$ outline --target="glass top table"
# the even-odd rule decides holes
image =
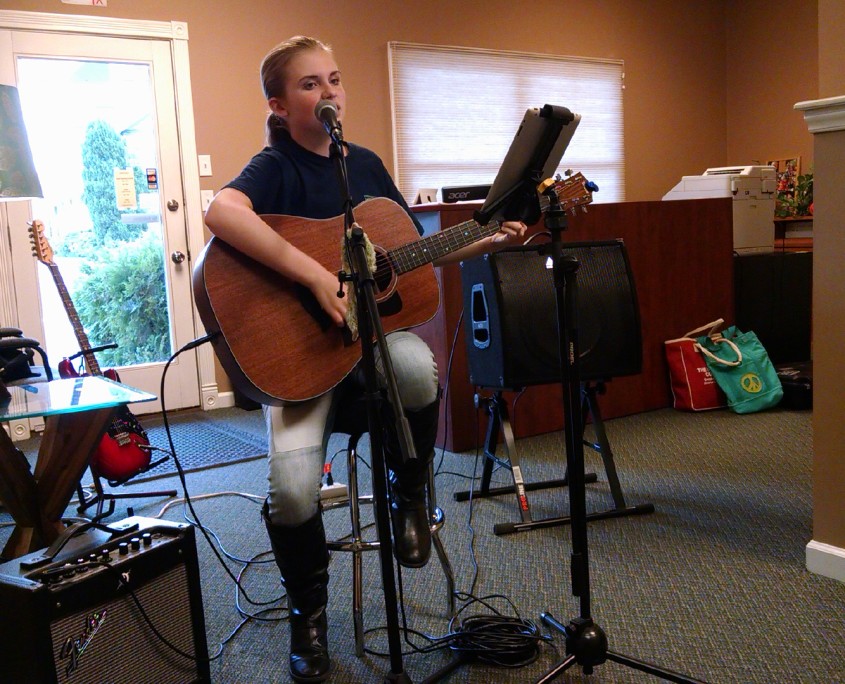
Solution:
[[[12,399],[0,403],[0,422],[43,416],[44,417],[111,407],[132,403],[152,401],[156,399],[155,395],[116,382],[102,376],[85,376],[38,383],[8,386]]]

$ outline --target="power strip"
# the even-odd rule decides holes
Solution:
[[[322,502],[328,499],[332,499],[346,497],[348,493],[347,485],[342,483],[335,483],[331,485],[322,484],[320,491],[320,498]]]

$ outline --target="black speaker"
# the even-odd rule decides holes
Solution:
[[[2,681],[15,682],[94,684],[180,684],[210,681],[207,646],[193,526],[135,516],[110,526],[121,532],[112,535],[95,528],[72,538],[51,562],[45,559],[43,550],[0,565],[0,642],[2,646]],[[179,654],[157,638],[150,624],[171,644],[189,658]]]
[[[788,363],[811,360],[812,252],[775,252],[764,254],[740,255],[734,258],[735,314],[736,325],[743,331],[754,330],[773,363]]]
[[[551,260],[547,253],[547,246],[528,246],[507,249],[462,263],[461,269],[468,364],[471,384],[492,389],[515,389],[527,386],[559,382],[561,378],[557,321],[556,293]],[[567,243],[562,250],[577,259],[577,320],[580,355],[580,376],[582,380],[602,380],[640,373],[642,364],[642,347],[639,312],[634,284],[624,243],[617,241]]]

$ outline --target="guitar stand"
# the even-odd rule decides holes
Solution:
[[[78,513],[83,514],[85,510],[96,505],[95,515],[88,520],[95,523],[112,515],[115,509],[115,501],[119,499],[149,498],[153,497],[160,498],[168,498],[177,496],[177,490],[169,490],[149,492],[133,492],[119,493],[105,492],[103,488],[100,475],[92,469],[93,481],[95,491],[94,495],[86,498],[81,482],[77,484],[77,494],[80,505],[76,508]],[[118,486],[129,483],[132,478],[157,466],[165,461],[170,456],[166,456],[149,464],[147,468],[128,478],[118,481],[109,481],[110,486]],[[103,511],[105,501],[109,501],[107,510]]]
[[[482,474],[481,489],[473,497],[488,497],[515,492],[521,520],[517,522],[494,524],[494,534],[501,536],[517,532],[568,524],[570,516],[532,520],[529,501],[526,492],[546,488],[568,486],[568,473],[565,478],[525,484],[508,413],[507,404],[500,389],[491,398],[481,399],[489,416],[484,452],[486,458]],[[627,506],[624,498],[601,415],[596,394],[604,393],[605,386],[603,382],[595,384],[587,382],[581,385],[582,411],[582,438],[588,414],[592,416],[596,442],[583,441],[584,445],[590,447],[601,455],[614,503],[613,508],[587,514],[587,520],[594,520],[650,513],[654,512],[654,507],[651,503],[632,506]],[[489,488],[494,463],[510,469],[514,480],[514,486]],[[506,460],[496,456],[496,452],[500,430],[506,452]],[[465,501],[469,499],[470,491],[462,491],[454,494],[455,501]],[[585,473],[584,482],[589,483],[598,481],[595,473]]]

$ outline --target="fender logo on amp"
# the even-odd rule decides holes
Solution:
[[[60,660],[70,659],[65,666],[65,673],[68,677],[78,668],[80,660],[86,649],[90,644],[102,625],[106,618],[107,610],[103,610],[93,612],[86,617],[83,632],[78,638],[68,637],[61,648],[59,655]]]

